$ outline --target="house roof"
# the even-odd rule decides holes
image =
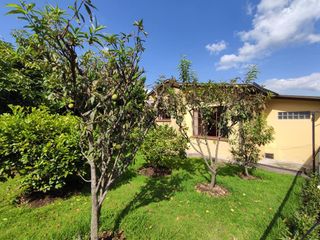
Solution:
[[[235,85],[242,86],[252,87],[254,88],[265,93],[271,93],[273,95],[278,95],[278,93],[277,93],[265,88],[262,86],[254,82],[251,84],[239,83]],[[169,84],[173,87],[176,88],[180,88],[180,87],[182,84],[178,82],[177,81],[174,77],[171,78],[166,80],[161,84]],[[201,85],[201,82],[198,84]],[[218,84],[220,83],[215,83]]]
[[[305,100],[320,101],[320,96],[311,96],[295,95],[279,95],[279,94],[275,96],[272,98],[279,99],[292,99],[301,100]]]
[[[262,86],[257,83],[253,82],[252,84],[246,84],[240,83],[237,85],[244,86],[248,86],[253,87],[256,89],[265,93],[267,93],[271,94],[272,98],[277,99],[284,99],[301,100],[305,100],[320,101],[320,96],[312,96],[294,95],[284,95],[277,93]],[[182,85],[179,83],[178,83],[176,79],[172,77],[173,78],[168,79],[163,82],[163,84],[171,84],[172,87],[178,88]]]
[[[301,100],[305,100],[320,101],[320,96],[313,96],[295,95],[286,95],[280,94],[263,87],[260,85],[254,82],[252,85],[253,85],[258,89],[259,89],[264,92],[268,92],[272,94],[272,98],[277,99],[284,99]]]

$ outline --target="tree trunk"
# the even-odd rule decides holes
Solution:
[[[221,137],[219,136],[218,136],[216,144],[215,155],[215,164],[218,160],[219,146],[220,141]]]
[[[248,169],[248,166],[245,165],[244,168],[244,172],[245,176],[248,176],[246,177],[250,176]]]
[[[93,162],[91,165],[90,163],[91,177],[91,198],[92,196],[91,203],[91,240],[96,240],[98,239],[99,221],[99,216],[100,212],[98,204],[97,194],[96,183],[96,168]]]
[[[219,150],[219,145],[221,137],[219,135],[216,143],[215,156],[214,161],[211,161],[211,169],[212,167],[213,171],[211,171],[211,178],[210,187],[213,188],[215,187],[216,183],[217,169],[217,165]]]
[[[209,186],[211,187],[209,188],[214,188],[216,184],[216,178],[217,174],[216,169],[213,173],[211,170],[211,181]]]

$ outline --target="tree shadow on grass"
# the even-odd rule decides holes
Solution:
[[[123,219],[132,211],[141,207],[146,206],[151,203],[160,202],[164,200],[168,200],[177,192],[183,190],[181,183],[190,177],[188,174],[181,175],[183,174],[177,174],[169,177],[149,178],[148,179],[145,185],[141,187],[140,192],[135,195],[134,197],[118,215],[115,220],[114,231],[118,230]]]
[[[113,184],[112,184],[110,189],[115,189],[120,187],[130,182],[133,178],[137,176],[137,175],[136,171],[132,169],[129,169],[121,175],[118,179],[117,178]],[[83,181],[80,191],[77,193],[81,193],[82,195],[89,196],[91,195],[91,187],[90,183],[84,183]]]
[[[261,240],[266,240],[270,233],[272,229],[275,225],[276,224],[278,219],[282,216],[282,212],[291,195],[298,178],[301,174],[300,170],[295,176],[282,202],[276,212],[271,221],[265,230],[263,234],[260,239]]]
[[[205,173],[207,172],[206,167],[204,163],[204,160],[200,158],[187,158],[180,161],[180,162],[176,164],[175,168],[178,169],[182,169],[186,171],[191,174],[202,173],[200,174]]]
[[[133,169],[129,169],[125,172],[117,179],[115,181],[111,186],[111,189],[119,188],[119,187],[128,183],[134,178],[137,176],[137,172]]]
[[[217,174],[220,176],[238,176],[242,171],[243,170],[242,167],[236,164],[228,163],[227,163],[222,166],[219,167],[218,170]]]
[[[205,164],[203,159],[199,158],[187,158],[187,159],[180,162],[178,166],[175,168],[182,169],[193,175],[198,174],[203,177],[209,182],[211,180],[210,177],[210,172],[207,168]],[[236,164],[232,163],[218,163],[218,167],[217,174],[219,176],[239,176],[239,174],[243,171],[242,167]]]

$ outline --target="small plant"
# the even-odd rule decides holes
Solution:
[[[13,177],[18,173],[22,178],[22,187],[29,192],[46,192],[59,189],[65,186],[70,177],[84,170],[84,162],[82,159],[79,144],[78,120],[74,116],[68,115],[63,116],[56,114],[50,114],[47,108],[43,107],[39,109],[35,108],[25,108],[18,106],[11,106],[12,114],[6,114],[0,115],[0,172],[1,180],[5,180],[9,177]]]
[[[163,168],[172,169],[178,165],[179,161],[186,157],[187,141],[176,131],[173,128],[166,125],[157,126],[149,131],[143,144],[141,150],[144,155],[146,161],[148,165],[157,168]]]
[[[320,176],[315,175],[306,181],[305,185],[302,191],[301,202],[301,206],[300,211],[294,214],[293,218],[289,227],[291,231],[291,239],[301,239],[315,223],[320,221],[320,190],[318,187],[320,180]],[[309,235],[304,237],[307,239],[314,240],[319,239],[320,233],[320,226],[318,225]]]
[[[265,145],[273,140],[273,128],[267,125],[266,120],[264,116],[259,114],[259,115],[251,120],[243,122],[239,125],[239,130],[234,135],[234,139],[230,142],[232,143],[231,152],[235,160],[243,167],[244,174],[247,178],[249,175],[249,169],[254,167],[255,163],[260,159],[260,147]]]

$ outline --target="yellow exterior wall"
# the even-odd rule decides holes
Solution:
[[[279,99],[273,98],[268,104],[265,113],[268,124],[274,128],[274,138],[273,142],[263,147],[262,150],[261,158],[264,158],[264,153],[274,153],[274,160],[292,163],[301,164],[310,166],[312,163],[312,124],[311,119],[296,119],[278,120],[278,112],[318,111],[320,111],[320,101],[293,99]],[[227,139],[220,141],[219,152],[219,159],[227,160],[232,160],[232,156],[230,152],[230,146]],[[192,137],[193,132],[191,116],[189,114],[185,116],[185,124],[187,128],[188,134],[191,138],[193,143],[197,146],[197,139]],[[316,113],[315,135],[316,141],[316,150],[320,147],[320,114]],[[212,154],[215,154],[216,139],[208,139],[209,147]],[[178,130],[177,126],[173,118],[171,121],[167,122],[158,121],[158,124],[168,124]],[[190,146],[187,152],[190,155],[200,155]],[[204,152],[208,155],[207,146],[203,143],[199,146],[201,146]],[[203,142],[203,139],[198,139]]]
[[[320,111],[320,102],[318,101],[293,99],[272,99],[268,105],[266,111],[267,120],[268,124],[274,128],[274,141],[263,148],[263,153],[273,153],[275,160],[311,165],[312,161],[312,123],[311,119],[288,119],[278,120],[278,112],[316,111]],[[320,141],[319,142],[320,134],[320,122],[319,113],[316,113],[315,117],[316,121],[315,128],[316,150],[318,149]]]

